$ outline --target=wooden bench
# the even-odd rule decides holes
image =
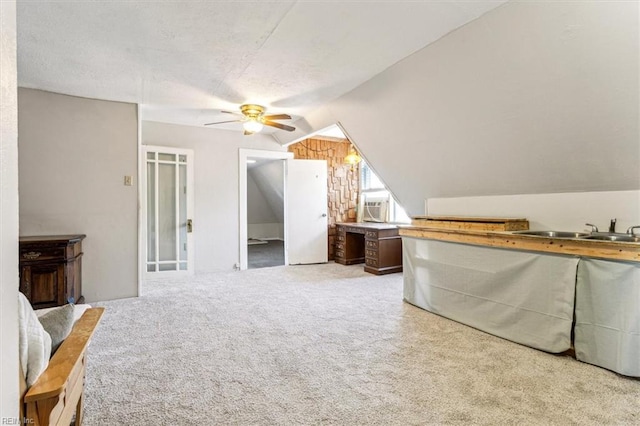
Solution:
[[[104,308],[91,308],[86,310],[82,316],[74,325],[71,332],[52,357],[47,368],[38,378],[35,384],[28,389],[21,373],[21,414],[26,424],[37,425],[60,425],[69,426],[75,413],[76,417],[75,426],[82,425],[83,396],[85,371],[85,353],[91,338],[104,312]]]

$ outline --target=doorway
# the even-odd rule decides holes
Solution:
[[[248,201],[249,175],[248,170],[250,165],[259,163],[257,161],[270,162],[278,162],[283,163],[294,156],[288,152],[258,150],[248,149],[239,149],[239,162],[238,166],[239,174],[239,258],[239,269],[244,270],[248,269],[249,238]],[[286,239],[283,242],[283,250],[284,264],[288,264],[288,257]],[[283,205],[286,205],[286,190],[283,189]],[[283,235],[286,235],[286,217],[283,224]],[[255,163],[249,163],[249,160],[255,161]]]
[[[248,269],[252,269],[265,267],[280,266],[285,264],[284,203],[284,181],[285,159],[269,159],[258,157],[249,157],[246,164],[247,170],[247,230],[248,234],[247,249],[248,256],[247,261]]]
[[[194,155],[192,150],[143,145],[142,149],[144,164],[142,176],[142,197],[141,208],[143,251],[141,258],[142,264],[141,268],[144,277],[174,276],[178,274],[192,274],[194,269],[193,258],[193,167]]]
[[[248,226],[247,191],[248,185],[247,160],[287,160],[279,162],[284,165],[284,191],[282,197],[284,201],[284,264],[327,263],[327,185],[326,162],[321,160],[293,160],[293,154],[289,152],[240,149],[239,154],[239,253],[239,270],[248,269],[248,241],[249,237]]]

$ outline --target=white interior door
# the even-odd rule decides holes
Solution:
[[[146,276],[157,276],[166,273],[193,273],[193,150],[163,147],[143,146],[144,157],[143,190],[143,235],[146,242],[143,255],[144,263],[143,270]]]
[[[328,225],[327,211],[328,207],[327,192],[327,164],[325,160],[295,160],[289,159],[287,163],[286,192],[286,241],[289,264],[301,264],[324,263],[328,261]]]

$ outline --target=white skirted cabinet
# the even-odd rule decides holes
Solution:
[[[570,349],[574,306],[576,268],[580,258],[572,256],[503,249],[408,237],[403,236],[404,300],[429,311],[518,343],[553,353],[559,353]]]
[[[404,299],[413,305],[506,339],[548,352],[559,353],[570,349],[572,344],[572,328],[576,359],[602,367],[627,376],[640,377],[640,262],[604,260],[593,258],[487,247],[403,236]]]
[[[576,288],[576,306],[575,343],[576,359],[603,367],[624,375],[640,377],[640,264],[636,262],[622,262],[593,259],[581,259],[578,269]]]

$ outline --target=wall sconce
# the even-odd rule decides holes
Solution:
[[[346,156],[344,160],[345,164],[349,164],[351,167],[351,171],[353,171],[355,167],[362,159],[358,153],[353,145],[351,145],[349,154]]]

